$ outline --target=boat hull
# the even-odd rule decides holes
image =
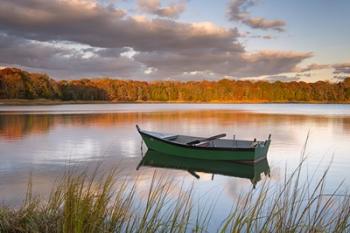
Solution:
[[[170,142],[166,140],[152,136],[141,131],[140,133],[148,149],[156,151],[170,155],[183,157],[197,159],[213,160],[232,161],[237,161],[241,162],[252,163],[260,161],[266,158],[267,152],[269,147],[270,141],[268,140],[266,144],[262,147],[258,146],[253,148],[222,148],[204,147],[192,146]]]

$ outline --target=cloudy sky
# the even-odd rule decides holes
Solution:
[[[290,81],[295,80],[313,81],[320,80],[338,81],[350,75],[350,0],[210,0],[45,0],[0,0],[0,67],[13,66],[33,71],[45,72],[57,79],[69,79],[106,76],[123,79],[152,80],[212,80],[224,78],[235,79],[257,79]]]

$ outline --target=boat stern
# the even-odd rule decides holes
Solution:
[[[271,140],[271,133],[268,138],[268,139],[261,143],[258,143],[256,147],[255,148],[255,161],[253,162],[258,162],[264,159],[266,159],[268,151],[270,146]]]

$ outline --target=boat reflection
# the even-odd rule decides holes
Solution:
[[[261,180],[261,175],[263,172],[265,176],[270,176],[270,168],[267,159],[262,160],[257,163],[251,164],[247,164],[228,161],[223,161],[195,159],[175,156],[166,154],[151,150],[148,150],[145,155],[137,166],[137,170],[142,166],[161,168],[166,168],[182,170],[188,171],[192,175],[199,179],[200,177],[197,172],[207,173],[212,174],[212,180],[215,174],[248,179],[252,182],[254,188],[257,183]]]

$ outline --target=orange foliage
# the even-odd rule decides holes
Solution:
[[[0,98],[7,99],[33,99],[38,98],[68,100],[106,100],[128,102],[144,101],[201,102],[350,102],[350,77],[339,83],[332,83],[324,81],[319,81],[314,83],[298,82],[283,82],[277,81],[272,83],[264,81],[240,81],[224,79],[217,81],[190,81],[186,82],[170,81],[165,81],[147,82],[128,80],[114,80],[106,78],[102,79],[85,79],[65,81],[56,81],[43,74],[30,73],[14,68],[7,68],[0,71]]]

